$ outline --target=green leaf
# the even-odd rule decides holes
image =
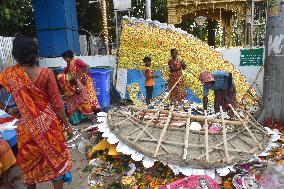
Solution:
[[[5,15],[5,18],[8,20],[10,20],[11,16],[10,15],[10,10],[6,8],[4,11]]]
[[[5,8],[4,12],[6,13],[4,14],[10,14],[10,9],[6,8]]]

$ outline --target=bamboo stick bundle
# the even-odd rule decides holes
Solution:
[[[180,119],[181,118],[185,118],[185,121],[188,117],[189,116],[185,113],[177,112],[173,112],[172,115],[174,120]],[[243,126],[243,122],[241,121],[236,121],[224,120],[225,123],[229,125],[242,126]],[[192,115],[191,117],[191,121],[202,122],[206,121],[204,116],[198,116]],[[209,118],[207,120],[208,123],[217,123],[222,124],[222,120],[221,119],[217,119]],[[158,111],[154,109],[149,109],[144,111],[148,112],[152,112],[154,113]],[[130,108],[136,111],[138,111],[141,109],[138,107],[132,107]],[[161,113],[167,114],[170,113],[166,110],[162,110]]]

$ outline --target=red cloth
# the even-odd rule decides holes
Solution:
[[[13,121],[15,118],[10,116],[4,118],[0,118],[0,124],[2,124]]]
[[[82,70],[82,69],[86,69],[87,68],[87,64],[83,61],[80,59],[74,58],[72,61],[73,65],[75,63],[76,68],[76,72],[78,72]],[[70,68],[71,62],[64,70],[64,72],[65,74],[71,71]]]
[[[277,129],[281,132],[284,132],[284,125],[283,121],[282,123],[277,120],[273,118],[269,118],[264,121],[264,125],[265,125],[273,129]]]
[[[49,100],[54,111],[58,112],[59,111],[64,111],[64,104],[62,100],[54,74],[51,70],[47,68],[43,68],[41,71],[41,72],[37,79],[34,83],[36,87],[41,89],[45,94],[47,94]]]

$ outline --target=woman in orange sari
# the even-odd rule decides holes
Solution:
[[[186,67],[185,63],[182,60],[178,59],[178,53],[176,49],[174,48],[175,49],[171,49],[171,54],[172,58],[173,59],[169,60],[168,64],[170,72],[168,86],[169,84],[169,89],[171,90],[170,97],[171,102],[176,104],[177,103],[181,103],[181,102],[184,98],[186,95],[186,85],[184,80],[182,77],[183,73],[182,72]]]
[[[24,181],[27,185],[27,189],[36,189],[36,183],[52,180],[55,189],[63,189],[63,176],[69,173],[72,161],[69,153],[64,135],[64,130],[66,130],[70,138],[72,135],[72,129],[68,119],[65,113],[63,104],[56,82],[53,72],[47,68],[40,68],[37,66],[38,58],[38,47],[32,38],[20,36],[15,38],[13,42],[13,49],[12,53],[18,64],[8,68],[0,73],[0,85],[12,94],[18,109],[6,108],[0,102],[0,108],[14,116],[19,115],[19,123],[17,127],[18,149],[18,162]],[[18,110],[19,114],[15,114]]]
[[[86,63],[76,57],[75,59],[72,51],[68,50],[62,54],[63,58],[67,63],[67,67],[65,69],[63,74],[59,74],[58,77],[59,84],[66,98],[67,108],[67,112],[70,117],[74,116],[77,111],[86,116],[94,122],[96,122],[95,114],[100,110],[99,104],[96,96],[96,92],[94,88],[92,79],[88,73],[88,67]]]

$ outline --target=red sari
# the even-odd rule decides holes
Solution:
[[[171,93],[170,94],[170,100],[173,102],[181,102],[184,98],[186,95],[186,84],[183,78],[181,78],[183,73],[181,67],[182,67],[182,61],[176,60],[177,61],[171,60],[168,63],[169,68],[171,64],[175,69],[181,68],[177,71],[171,72],[170,72],[168,85],[170,90],[172,89]],[[174,89],[171,88],[173,88],[176,83],[176,85]],[[178,81],[180,78],[180,80],[178,83]]]
[[[37,79],[33,82],[23,68],[19,65],[15,65],[0,73],[0,84],[11,93],[16,103],[21,115],[19,124],[17,128],[18,141],[18,161],[24,180],[25,184],[32,184],[39,182],[48,181],[63,175],[69,171],[72,166],[72,161],[64,136],[64,131],[63,126],[55,112],[60,110],[64,110],[64,108],[53,72],[46,68],[42,69]]]
[[[87,69],[87,65],[83,61],[79,59],[73,58],[70,63],[65,69],[63,74],[59,74],[58,76],[59,84],[64,93],[68,107],[67,108],[68,115],[70,116],[78,109],[82,114],[86,115],[90,115],[97,111],[99,109],[100,109],[96,94],[91,77],[87,74],[84,74]],[[81,79],[77,79],[78,86],[80,90],[80,93],[76,92],[76,86],[71,81],[71,76],[76,76],[74,77],[79,78]]]

